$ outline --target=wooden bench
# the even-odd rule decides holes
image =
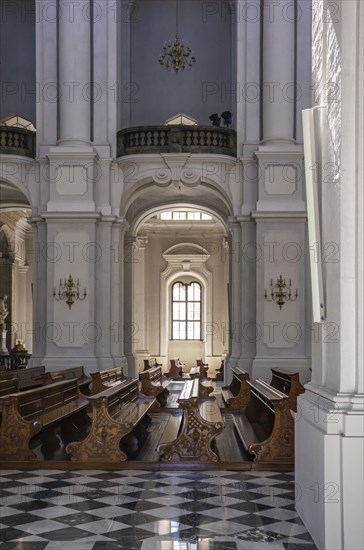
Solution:
[[[179,426],[175,421],[173,415],[168,423],[157,448],[162,462],[173,463],[215,463],[219,461],[219,457],[214,451],[212,447],[215,437],[223,431],[224,426],[219,408],[215,400],[211,399],[199,400],[199,379],[186,381],[178,401],[182,410],[182,417]]]
[[[198,368],[200,369],[201,377],[207,377],[208,375],[208,364],[202,362],[202,359],[196,359],[196,363]]]
[[[7,379],[16,377],[18,380],[18,387],[20,391],[23,390],[33,388],[42,385],[42,375],[45,371],[45,366],[38,366],[36,367],[28,367],[20,369],[14,369],[10,371],[2,372],[0,374],[0,379],[6,380]]]
[[[206,386],[206,385],[202,383],[202,379],[205,377],[204,372],[204,368],[200,366],[200,367],[192,367],[189,373],[189,377],[192,379],[196,379],[196,377],[199,381],[199,397],[201,398],[205,398],[209,396],[213,391],[213,387],[211,386]]]
[[[124,461],[128,459],[128,448],[121,449],[120,444],[129,434],[133,435],[138,448],[147,436],[146,429],[151,419],[146,415],[156,400],[152,397],[139,396],[138,380],[126,379],[96,395],[87,397],[88,401],[92,408],[92,422],[90,432],[83,441],[70,443],[66,449],[73,461],[80,461],[103,462],[107,463]]]
[[[152,396],[156,398],[155,408],[165,407],[169,394],[168,385],[172,382],[162,375],[162,370],[161,366],[156,366],[144,371],[139,374],[139,378],[141,382],[141,393],[147,396]]]
[[[170,369],[165,375],[165,376],[173,378],[181,378],[183,375],[183,366],[181,363],[177,363],[176,359],[171,359],[170,362]]]
[[[156,358],[154,359],[144,359],[144,368],[143,370],[145,371],[151,368],[156,367],[162,367],[162,364],[158,363],[156,359]]]
[[[288,397],[262,380],[247,380],[251,392],[249,402],[244,413],[233,415],[233,420],[237,433],[245,448],[254,457],[254,462],[263,463],[290,465],[294,464],[294,418],[289,405]]]
[[[125,379],[122,366],[116,368],[103,371],[99,371],[95,373],[91,373],[92,384],[91,391],[91,395],[95,395],[119,383]]]
[[[18,388],[18,378],[14,377],[15,378],[11,378],[4,380],[0,380],[0,397],[6,396],[13,393],[17,393],[19,391]]]
[[[217,381],[224,381],[224,371],[225,361],[223,360],[221,360],[221,365],[219,369],[215,369],[216,374],[215,379]]]
[[[305,390],[304,386],[300,383],[299,374],[298,372],[291,371],[288,369],[280,368],[274,367],[276,368],[271,368],[272,374],[272,378],[270,384],[273,387],[279,390],[283,393],[288,396],[291,409],[297,412],[297,399],[298,395],[303,394]]]
[[[238,367],[232,367],[232,380],[229,386],[224,386],[221,390],[224,406],[230,410],[243,410],[248,405],[250,394],[250,387],[247,383],[249,379],[249,374]]]
[[[59,448],[60,441],[55,432],[56,424],[61,426],[60,437],[64,445],[74,438],[79,437],[80,433],[87,425],[89,421],[86,411],[88,404],[87,398],[81,394],[76,380],[68,380],[17,393],[0,398],[2,409],[2,418],[0,430],[0,459],[14,461],[32,461],[37,458],[30,446],[31,439],[37,434],[42,432],[42,456],[47,459],[53,458],[55,450]]]
[[[42,374],[41,377],[43,385],[52,384],[59,381],[67,380],[76,379],[81,390],[85,393],[87,393],[88,385],[91,381],[91,377],[86,376],[83,365],[78,367],[71,367],[63,370],[47,372]]]

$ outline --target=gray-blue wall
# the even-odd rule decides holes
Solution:
[[[220,113],[226,110],[232,110],[232,97],[230,93],[232,78],[232,40],[231,20],[227,1],[207,2],[203,0],[179,0],[179,34],[193,48],[197,61],[190,71],[179,73],[169,72],[160,67],[158,60],[165,41],[175,41],[176,2],[172,0],[136,0],[131,16],[131,126],[163,124],[167,118],[181,111],[196,118],[199,124],[210,124],[209,115],[215,112]]]
[[[35,82],[36,78],[35,65],[35,0],[0,0],[0,119],[14,113],[19,114],[36,124],[36,105]]]

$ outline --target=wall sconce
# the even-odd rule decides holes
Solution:
[[[67,280],[65,278],[63,282],[61,278],[59,288],[57,293],[55,287],[53,294],[56,300],[65,300],[70,310],[75,300],[83,301],[86,297],[86,289],[84,289],[83,296],[80,295],[79,284],[79,280],[78,278],[76,284],[73,280],[71,274]]]
[[[269,297],[266,289],[264,296],[268,302],[275,301],[281,310],[286,301],[294,301],[298,298],[298,293],[297,288],[294,295],[292,298],[291,283],[291,278],[287,287],[285,279],[284,280],[281,274],[277,280],[276,284],[273,285],[273,279],[271,279],[270,287],[271,286],[270,296]]]

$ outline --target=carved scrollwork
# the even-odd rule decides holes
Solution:
[[[34,461],[37,457],[29,447],[29,443],[31,438],[42,430],[42,423],[39,421],[27,421],[20,415],[16,397],[9,397],[3,401],[2,418],[0,433],[0,456],[3,460],[22,461]]]
[[[198,173],[194,170],[190,168],[186,168],[182,170],[180,178],[182,183],[186,186],[189,187],[193,187],[198,185],[200,180]]]
[[[109,416],[107,398],[103,397],[93,402],[91,431],[87,437],[80,442],[73,442],[68,444],[65,451],[70,454],[72,461],[80,461],[85,462],[87,461],[118,462],[127,460],[127,455],[119,448],[120,440],[126,435],[131,432],[133,428],[133,424],[129,422],[121,423],[115,421]]]
[[[155,171],[153,175],[153,179],[156,184],[161,187],[167,187],[172,181],[172,173],[170,169],[164,168],[165,169],[160,169]]]
[[[249,453],[255,456],[254,462],[282,462],[290,464],[294,464],[294,420],[291,414],[288,398],[281,402],[273,403],[275,411],[274,423],[271,435],[264,441],[260,443],[250,445],[249,449]]]
[[[183,418],[180,433],[176,439],[170,443],[161,444],[159,448],[161,455],[161,461],[170,463],[181,462],[215,463],[219,461],[219,457],[214,452],[211,447],[212,442],[217,435],[223,431],[223,422],[209,422],[200,416],[197,399],[191,399],[188,401],[180,404],[183,409]]]

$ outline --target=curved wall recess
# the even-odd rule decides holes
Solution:
[[[160,282],[161,286],[161,290],[160,294],[161,298],[160,307],[161,317],[160,344],[161,356],[168,356],[168,348],[170,333],[170,298],[171,286],[182,276],[189,275],[201,283],[203,291],[203,304],[202,327],[201,338],[203,342],[205,350],[205,357],[212,356],[212,336],[211,331],[206,331],[206,327],[212,324],[212,273],[205,264],[211,255],[201,246],[191,243],[180,243],[169,248],[162,256],[167,263],[167,267],[161,274]],[[195,254],[175,253],[182,249],[184,250],[189,249]]]

